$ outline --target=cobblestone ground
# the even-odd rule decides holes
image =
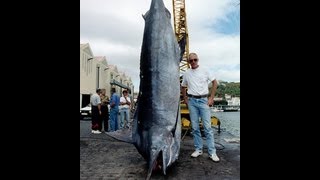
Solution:
[[[103,180],[108,179],[125,179],[136,180],[145,179],[147,171],[146,162],[133,145],[128,143],[118,141],[104,134],[91,134],[90,125],[90,121],[80,121],[80,180],[89,179],[99,179]],[[240,179],[240,141],[232,141],[233,137],[225,132],[221,132],[220,134],[216,133],[215,135],[216,147],[218,149],[217,154],[220,158],[220,162],[216,163],[209,159],[206,148],[204,150],[204,154],[196,158],[191,158],[190,154],[194,151],[192,137],[188,135],[184,137],[181,143],[181,149],[179,157],[176,163],[169,168],[166,176],[159,172],[160,173],[153,173],[150,179],[164,180],[197,179],[204,180],[208,179],[227,180],[236,180]]]

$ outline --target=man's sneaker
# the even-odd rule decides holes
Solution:
[[[219,162],[220,160],[216,154],[213,154],[208,157],[213,160],[215,162]]]
[[[101,131],[97,130],[94,130],[93,133],[96,134],[101,134]]]
[[[191,155],[191,157],[197,157],[203,154],[202,150],[198,150],[194,151]]]

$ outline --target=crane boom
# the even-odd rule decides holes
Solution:
[[[188,60],[187,62],[187,57],[189,53],[189,41],[187,23],[186,17],[185,0],[173,0],[173,4],[174,24],[174,29],[177,40],[179,43],[185,36],[185,40],[186,44],[185,47],[185,51],[183,55],[182,60],[180,63],[179,68],[180,66],[180,74],[181,74],[186,71],[189,67]]]

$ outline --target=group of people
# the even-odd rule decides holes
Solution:
[[[209,157],[215,162],[219,162],[220,160],[216,153],[216,150],[214,140],[214,133],[211,124],[211,115],[209,106],[213,105],[217,86],[216,78],[213,76],[206,70],[198,65],[199,59],[197,53],[190,53],[188,57],[188,61],[191,66],[191,68],[184,73],[181,85],[184,102],[188,107],[192,127],[192,131],[194,142],[195,151],[190,156],[195,158],[203,154],[203,143],[199,124],[201,119],[204,128],[204,132],[206,139]],[[131,102],[127,90],[123,90],[123,96],[120,98],[118,94],[116,93],[115,88],[112,88],[112,94],[110,100],[110,131],[116,131],[118,128],[118,114],[120,111],[120,129],[125,126],[129,126],[130,118],[130,108]],[[102,125],[103,120],[105,131],[107,131],[108,125],[108,111],[105,107],[108,102],[104,92],[98,89],[96,94],[91,97],[92,109],[92,129],[93,133],[101,133]],[[212,88],[209,94],[208,82],[212,82]]]
[[[92,123],[91,130],[92,128],[92,133],[96,134],[100,134],[103,128],[105,132],[111,131],[115,131],[121,129],[125,127],[129,127],[130,119],[130,112],[131,102],[130,98],[128,94],[128,90],[123,90],[123,94],[121,98],[116,92],[115,88],[112,88],[111,91],[112,94],[110,100],[106,93],[106,89],[97,89],[95,94],[92,95],[90,100],[92,109]],[[118,126],[118,115],[120,112],[120,123]],[[109,111],[108,104],[110,107],[110,114]],[[110,128],[109,126],[110,123]]]
[[[119,129],[126,128],[124,127],[128,128],[131,120],[130,114],[131,100],[129,96],[129,93],[127,89],[124,89],[122,92],[122,97],[118,97],[120,96],[116,93],[115,87],[114,89],[113,87],[111,91],[112,93],[110,100],[110,131],[115,131]],[[118,114],[120,114],[120,124],[118,124]]]
[[[91,102],[92,119],[92,123],[91,130],[92,128],[92,133],[96,134],[100,134],[102,131],[103,128],[105,130],[103,131],[108,131],[109,117],[109,111],[108,107],[109,99],[107,95],[106,94],[106,90],[104,89],[97,89],[95,94],[92,95],[90,100]]]

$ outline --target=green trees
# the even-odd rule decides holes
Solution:
[[[233,97],[240,97],[240,82],[231,82],[219,81],[219,84],[217,88],[216,97],[220,97],[224,98],[225,94],[231,95]]]

